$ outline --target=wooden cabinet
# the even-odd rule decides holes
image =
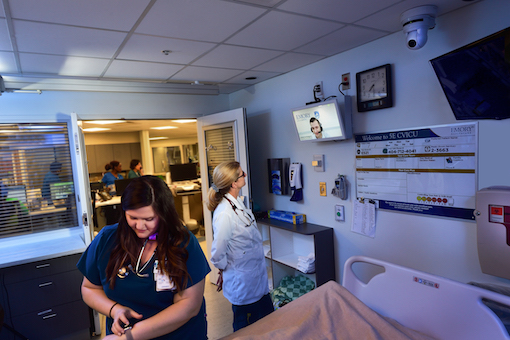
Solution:
[[[257,220],[257,224],[263,237],[270,288],[274,288],[278,286],[282,278],[289,275],[295,276],[299,274],[308,277],[318,286],[336,278],[335,271],[334,238],[333,228],[308,223],[300,224],[294,224],[272,219],[265,218]],[[308,256],[311,252],[315,257],[315,271],[311,273],[303,273],[298,270],[298,256]]]
[[[90,310],[87,305],[83,302],[80,289],[83,277],[76,267],[81,254],[72,255],[5,268],[0,270],[1,287],[0,296],[0,302],[5,312],[5,318],[4,322],[29,339],[48,340],[90,339],[91,315]],[[4,327],[0,333],[0,340],[11,340],[18,339]]]
[[[137,159],[141,160],[141,152],[140,143],[125,143],[123,144],[99,145],[87,145],[86,148],[88,167],[89,173],[98,173],[105,172],[105,165],[113,160],[119,161],[122,165],[123,172],[127,173],[130,169],[129,167],[132,159]]]

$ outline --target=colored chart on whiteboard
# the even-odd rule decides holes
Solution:
[[[356,198],[368,198],[377,200],[380,208],[384,209],[474,220],[475,198],[477,187],[476,175],[478,142],[478,123],[470,123],[446,125],[423,128],[359,135],[355,135],[356,171]]]

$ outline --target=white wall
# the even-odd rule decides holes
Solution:
[[[343,93],[355,96],[355,74],[360,71],[388,63],[394,67],[394,107],[365,113],[353,113],[354,132],[359,134],[381,131],[457,123],[428,60],[510,26],[510,1],[487,0],[438,18],[436,28],[429,31],[429,40],[425,47],[416,51],[409,50],[405,45],[403,32],[397,33],[298,70],[230,95],[231,108],[247,107],[250,156],[250,174],[255,207],[264,210],[271,208],[306,213],[308,222],[335,227],[337,276],[339,280],[344,261],[352,255],[367,255],[461,281],[501,282],[506,284],[510,282],[481,273],[477,252],[475,223],[458,220],[378,210],[376,234],[374,239],[350,232],[355,180],[353,140],[340,142],[318,143],[298,143],[289,109],[313,100],[312,87],[318,81],[323,81],[325,96],[336,95],[339,103],[343,104],[343,97],[337,90],[342,74],[350,72],[352,81],[351,89]],[[507,135],[510,130],[510,119],[500,121],[479,121],[479,188],[495,185],[510,185],[508,139]],[[276,196],[268,193],[266,158],[286,158],[303,164],[304,190],[304,202],[290,202],[290,196]],[[348,201],[343,201],[329,194],[338,174],[346,174],[351,186]],[[324,154],[326,171],[322,173],[314,171],[311,165],[313,154]],[[345,205],[346,222],[336,222],[334,216],[334,204]],[[319,184],[322,180],[327,182],[328,197],[319,196]]]

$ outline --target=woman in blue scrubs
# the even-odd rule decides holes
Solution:
[[[84,275],[82,290],[83,299],[89,306],[107,317],[107,339],[207,339],[207,329],[204,294],[205,277],[211,270],[197,240],[182,224],[175,209],[171,191],[163,180],[154,176],[145,176],[134,179],[128,186],[121,198],[122,216],[118,224],[104,227],[89,246],[78,263],[78,268]]]

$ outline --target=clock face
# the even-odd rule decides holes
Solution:
[[[388,96],[387,85],[387,79],[386,68],[382,67],[361,74],[360,77],[361,84],[359,93],[361,101],[369,101],[384,98]]]

